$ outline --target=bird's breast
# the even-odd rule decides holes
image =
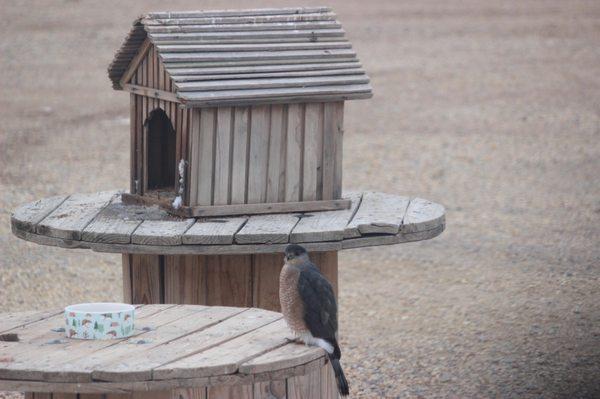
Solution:
[[[284,318],[290,329],[299,334],[306,333],[308,329],[304,321],[304,304],[300,296],[298,288],[298,282],[300,273],[298,269],[285,263],[280,276],[280,291],[279,289],[281,307]]]

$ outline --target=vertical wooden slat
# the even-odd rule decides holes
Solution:
[[[321,368],[321,398],[326,399],[335,399],[339,398],[338,390],[334,372],[330,362],[329,362]]]
[[[136,118],[136,105],[135,94],[130,94],[130,193],[135,194],[136,165],[136,128],[135,124]]]
[[[271,381],[256,383],[254,385],[254,395],[253,399],[287,399],[286,388],[286,384],[285,380],[278,380],[276,381]]]
[[[219,107],[217,110],[216,143],[214,179],[214,198],[213,203],[216,205],[224,205],[229,203],[231,183],[230,179],[231,173],[232,137],[233,124],[232,123],[232,107]]]
[[[52,393],[52,399],[78,399],[78,394],[76,393]]]
[[[142,192],[145,193],[147,190],[147,144],[146,146],[147,138],[147,130],[145,124],[145,122],[148,116],[149,112],[148,98],[146,96],[142,96],[142,138],[141,142],[142,164],[142,168],[141,179],[140,183],[142,188]],[[143,61],[140,67],[141,73],[142,86],[148,86],[148,57],[146,56]]]
[[[338,291],[338,255],[337,251],[330,251],[326,252],[314,252],[310,254],[311,261],[317,266],[321,272],[328,280],[331,283],[337,299]]]
[[[186,162],[185,187],[184,204],[189,206],[190,204],[190,147],[191,133],[190,135],[191,127],[190,123],[191,121],[191,116],[192,110],[186,109],[184,111],[185,124],[184,135],[184,149],[185,147],[184,155]]]
[[[189,189],[189,206],[198,205],[199,166],[200,160],[200,129],[201,131],[200,123],[201,115],[199,109],[192,109],[190,112],[190,156],[189,175],[188,180],[190,188]]]
[[[219,255],[217,256],[207,256],[206,260],[207,278],[207,304],[212,305],[252,307],[252,255]]]
[[[244,385],[242,386],[222,386],[208,387],[207,394],[207,399],[253,399],[253,385]]]
[[[266,199],[267,171],[268,167],[269,132],[270,118],[270,107],[267,105],[261,105],[251,107],[250,149],[248,179],[248,188],[247,203],[264,203]]]
[[[206,271],[204,262],[206,258],[202,256],[183,255],[181,256],[165,256],[164,281],[164,297],[165,303],[188,304],[206,304]]]
[[[123,284],[123,303],[132,303],[132,277],[131,260],[131,256],[127,253],[122,254]]]
[[[320,166],[320,162],[322,162],[323,117],[323,104],[319,103],[310,103],[306,104],[305,121],[304,148],[303,182],[302,197],[303,200],[319,200],[319,194]]]
[[[198,174],[197,205],[212,205],[214,169],[214,149],[216,108],[205,108],[201,109],[200,128],[200,134],[198,143],[199,156],[198,169],[194,172]]]
[[[285,199],[285,174],[286,134],[286,108],[282,105],[273,105],[271,109],[270,136],[269,143],[267,193],[266,198],[267,202],[283,202]]]
[[[246,202],[247,177],[247,173],[249,130],[249,107],[235,107],[234,112],[233,147],[232,166],[231,202],[231,204],[242,204]]]
[[[148,87],[155,88],[155,59],[156,61],[155,54],[155,48],[153,45],[150,50],[149,58],[149,62],[148,83]]]
[[[176,389],[172,391],[172,395],[170,399],[207,399],[207,390],[204,386],[199,388],[186,388]]]
[[[279,312],[281,311],[279,296],[279,277],[283,264],[283,256],[280,254],[253,254],[253,263],[255,266],[253,272],[253,307],[256,307]]]
[[[330,102],[324,104],[324,119],[323,124],[324,128],[323,137],[323,176],[322,187],[324,200],[337,199],[341,198],[341,173],[343,128],[342,124],[343,112],[343,102]]]
[[[131,254],[132,298],[132,302],[136,304],[142,304],[163,303],[163,285],[161,269],[161,255],[145,255]]]
[[[287,380],[288,392],[288,399],[306,399],[321,398],[321,370],[319,369],[311,372],[303,376],[292,377]]]
[[[336,199],[342,198],[342,181],[343,159],[343,139],[344,131],[343,127],[344,107],[344,102],[337,102],[332,104],[334,104],[336,117],[335,116],[336,123],[334,131],[335,135],[335,156],[334,179],[334,187],[333,198]]]
[[[160,59],[158,59],[158,55],[157,54],[158,75],[157,79],[158,83],[157,88],[160,90],[166,91],[165,84],[165,74],[164,65]]]
[[[181,148],[182,144],[183,137],[182,139],[181,118],[181,110],[177,107],[173,110],[175,111],[173,115],[175,119],[171,121],[173,122],[176,134],[175,160],[176,164],[178,164],[182,156]],[[176,191],[179,186],[178,179],[179,181],[179,175],[177,165],[174,169],[175,176],[174,177]]]
[[[302,198],[302,170],[303,154],[304,118],[304,104],[290,104],[288,108],[287,119],[286,159],[285,192],[285,202],[291,202],[300,201]]]

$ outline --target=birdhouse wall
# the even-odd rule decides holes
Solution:
[[[334,102],[262,105],[243,107],[214,107],[191,110],[189,146],[189,206],[284,202],[341,199],[342,174],[343,102]]]
[[[141,195],[149,195],[160,199],[171,200],[179,191],[179,175],[177,165],[182,158],[187,161],[188,143],[188,130],[190,114],[190,110],[181,108],[178,102],[167,100],[167,96],[163,95],[159,98],[146,95],[144,88],[155,89],[162,92],[169,93],[174,89],[170,77],[166,74],[153,46],[148,46],[144,56],[139,63],[127,84],[136,89],[131,96],[131,192]],[[170,124],[173,130],[168,129],[157,133],[169,136],[158,142],[150,135],[150,123],[152,113],[161,109],[168,123],[160,125],[164,128]],[[157,189],[148,186],[157,172],[172,174],[172,178],[168,179],[174,185]]]

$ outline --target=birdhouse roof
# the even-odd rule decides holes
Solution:
[[[132,28],[108,69],[109,75],[115,89],[123,89],[123,78],[149,42],[153,45],[166,73],[172,80],[175,97],[188,107],[199,106],[280,102],[327,101],[366,98],[372,97],[372,89],[367,76],[335,15],[329,7],[295,8],[217,11],[154,12],[134,20]]]

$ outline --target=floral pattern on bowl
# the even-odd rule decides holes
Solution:
[[[101,340],[123,338],[131,336],[134,331],[134,322],[135,310],[134,306],[128,304],[114,303],[82,303],[84,304],[71,305],[66,307],[64,312],[65,316],[65,333],[68,338],[85,339],[94,339]]]

